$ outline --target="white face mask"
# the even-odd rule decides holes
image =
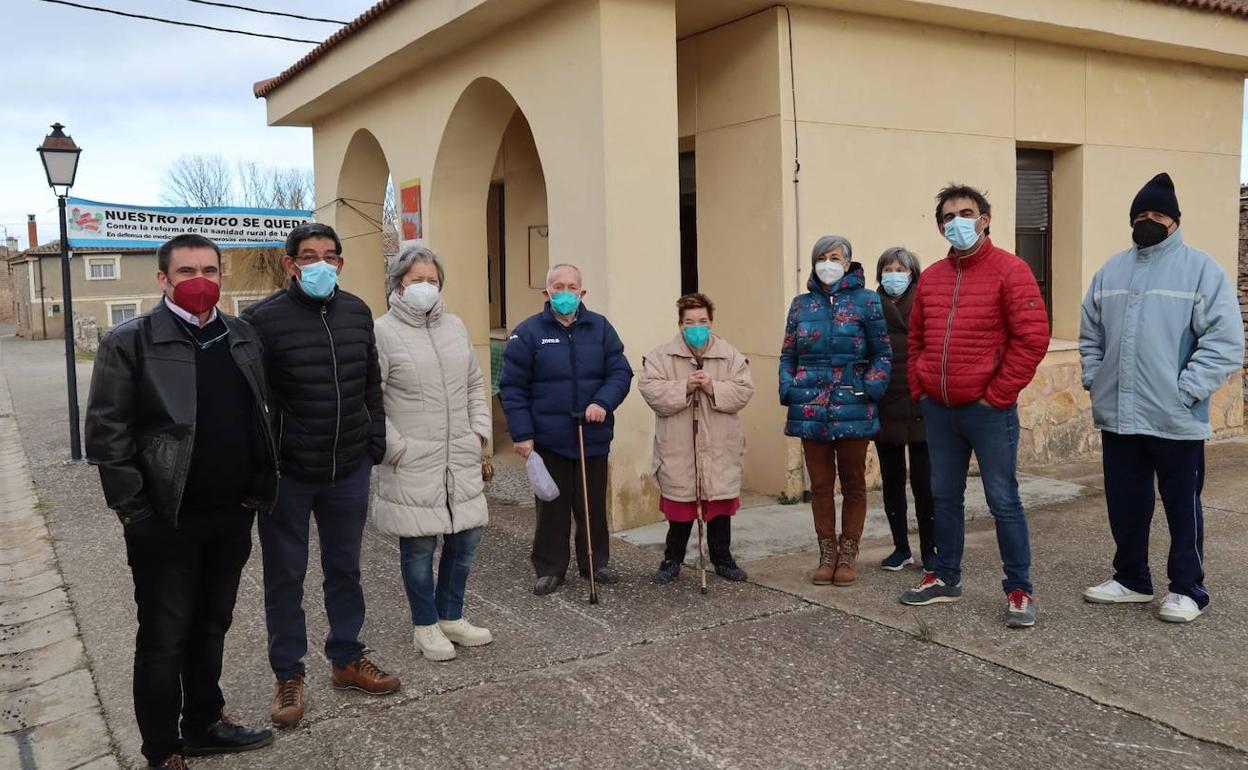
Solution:
[[[834,285],[840,282],[845,274],[845,268],[841,263],[831,260],[821,261],[815,264],[815,271],[817,276],[821,282],[828,286]]]
[[[439,288],[431,283],[421,282],[408,285],[401,296],[405,303],[418,312],[427,314],[436,304],[440,295]]]

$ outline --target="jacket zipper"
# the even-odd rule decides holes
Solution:
[[[573,401],[572,405],[573,409],[578,409],[579,401],[579,379],[578,375],[574,344],[574,336],[570,325],[564,329],[568,340],[568,344],[570,361],[570,368],[572,373],[573,395]],[[575,319],[572,323],[576,323]]]
[[[454,531],[454,515],[452,505],[452,479],[450,471],[451,411],[449,401],[449,388],[447,384],[445,369],[430,327],[426,321],[425,329],[430,341],[437,362],[443,389],[444,411],[446,430],[446,441],[444,445],[444,490],[446,494],[446,506],[450,520],[452,532]]]
[[[955,262],[957,274],[951,305],[947,320],[947,325],[941,360],[941,389],[942,399],[946,406],[950,406],[947,384],[947,363],[953,323],[956,312],[963,272],[961,262],[955,256]]]
[[[336,416],[334,438],[331,459],[331,487],[336,479],[336,458],[339,440],[342,405],[335,345],[331,330],[327,321],[327,315],[328,305],[323,305],[321,311],[321,317],[330,343],[332,366],[336,397]]]

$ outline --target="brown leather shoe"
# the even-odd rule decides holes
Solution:
[[[373,695],[386,695],[397,691],[401,687],[399,678],[382,670],[365,657],[362,657],[341,667],[333,666],[331,676],[333,686],[338,689],[355,689]]]
[[[820,560],[818,566],[811,576],[811,583],[815,585],[830,585],[833,581],[837,555],[837,540],[828,538],[819,539]]]
[[[858,551],[858,540],[843,535],[840,540],[840,546],[837,558],[837,563],[832,581],[835,586],[850,586],[856,581],[856,558]]]
[[[303,696],[304,692],[304,677],[300,674],[289,679],[277,681],[270,709],[270,718],[273,724],[279,727],[290,728],[297,726],[304,714]]]

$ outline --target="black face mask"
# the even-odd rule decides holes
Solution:
[[[1151,247],[1165,240],[1169,235],[1168,227],[1150,219],[1145,219],[1133,224],[1133,241],[1141,248]]]

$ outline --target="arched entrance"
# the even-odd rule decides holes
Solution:
[[[345,264],[342,279],[344,288],[367,302],[375,315],[379,315],[386,310],[385,277],[386,248],[384,206],[390,175],[388,163],[377,139],[366,129],[360,129],[353,136],[344,155],[338,178],[337,199],[334,216],[334,226],[342,241]]]
[[[448,277],[446,292],[448,304],[467,324],[483,370],[489,373],[493,392],[508,330],[542,307],[549,238],[545,178],[532,131],[520,107],[503,86],[493,79],[479,78],[465,89],[449,118],[439,146],[431,182],[428,225],[431,245],[446,263]],[[505,442],[505,427],[497,398],[494,402],[496,446]]]

